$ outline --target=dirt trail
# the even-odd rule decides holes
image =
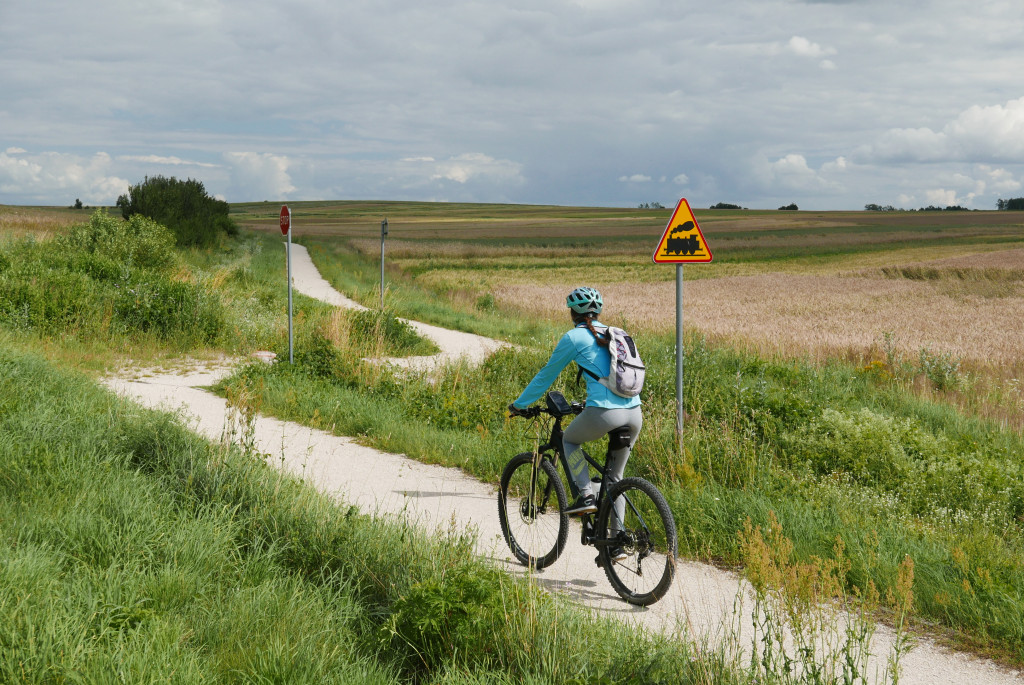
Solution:
[[[350,438],[340,437],[293,423],[260,416],[254,426],[256,449],[268,455],[269,462],[303,478],[319,489],[371,513],[404,516],[426,527],[448,526],[451,521],[478,531],[478,553],[517,575],[526,572],[511,557],[502,538],[497,517],[495,488],[472,479],[457,469],[426,465],[408,458],[359,445]],[[533,578],[542,587],[568,595],[573,601],[607,615],[657,631],[676,632],[716,641],[737,624],[741,630],[740,646],[749,647],[749,609],[736,618],[733,605],[744,587],[737,576],[707,565],[680,560],[678,575],[668,596],[647,609],[628,606],[613,592],[602,570],[594,564],[595,550],[580,545],[578,527],[573,527],[563,557]],[[211,385],[229,369],[214,368],[183,373],[136,374],[107,380],[107,386],[148,406],[181,411],[195,430],[213,439],[220,439],[229,419],[225,400],[198,388]],[[959,685],[965,683],[992,685],[1024,682],[1020,675],[1000,668],[994,663],[944,649],[924,638],[903,660],[901,683]],[[337,293],[320,277],[304,249],[293,252],[293,273],[297,290],[339,306],[359,306]],[[467,334],[443,331],[443,359],[464,356],[477,361],[501,343]],[[892,631],[880,626],[873,641],[871,670],[881,674],[893,638]],[[436,327],[424,327],[424,334],[431,337]]]
[[[419,370],[425,370],[463,357],[470,363],[480,363],[491,353],[506,343],[477,335],[443,328],[425,323],[402,319],[413,327],[418,334],[435,342],[441,351],[438,355],[387,359],[389,363]],[[366,310],[366,307],[346,297],[333,288],[321,275],[313,263],[306,248],[302,245],[292,244],[293,289],[308,296],[336,306],[351,309]]]

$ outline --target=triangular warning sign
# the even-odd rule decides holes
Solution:
[[[712,254],[691,210],[686,199],[681,198],[666,227],[663,235],[653,255],[653,262],[658,263],[707,263],[712,261]]]

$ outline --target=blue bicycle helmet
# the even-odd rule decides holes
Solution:
[[[603,301],[601,295],[596,289],[588,287],[580,287],[575,289],[567,296],[566,301],[567,306],[575,312],[582,314],[592,313],[597,315],[601,312],[603,305]]]

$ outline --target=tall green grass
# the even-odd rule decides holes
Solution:
[[[454,528],[429,535],[398,520],[371,518],[333,501],[266,465],[261,456],[206,443],[169,415],[141,409],[102,390],[82,376],[57,371],[37,358],[1,349],[0,354],[0,682],[237,682],[440,683],[741,682],[743,677],[712,653],[699,657],[685,642],[643,635],[608,620],[598,620],[472,557],[472,537]]]
[[[101,365],[119,365],[125,353],[139,362],[191,353],[246,355],[258,350],[272,350],[287,357],[287,296],[284,251],[276,238],[247,234],[207,248],[175,249],[173,235],[164,227],[137,214],[126,222],[97,210],[86,223],[72,225],[65,233],[43,241],[30,237],[0,241],[0,332],[32,349],[41,343],[56,357],[82,357],[84,351],[106,359]],[[344,329],[345,345],[367,350],[367,355],[403,356],[436,353],[436,346],[419,336],[392,311],[344,312],[339,323],[333,308],[295,292],[296,331],[302,346],[323,347],[323,334],[333,334],[327,346],[339,344],[337,330]]]
[[[139,215],[125,222],[97,210],[88,223],[77,225],[67,234],[46,242],[27,237],[8,245],[0,252],[0,322],[12,329],[22,329],[49,336],[71,332],[82,337],[100,337],[112,341],[135,335],[146,335],[183,349],[209,344],[218,338],[225,323],[219,300],[194,281],[180,277],[173,237],[167,229]]]
[[[851,589],[873,583],[882,593],[897,586],[900,565],[908,554],[915,564],[916,617],[947,627],[953,639],[1024,663],[1024,537],[1020,520],[1024,513],[1024,444],[1019,436],[924,399],[879,375],[838,360],[831,363],[767,358],[711,345],[699,337],[689,337],[685,346],[687,429],[684,454],[678,455],[674,433],[674,340],[653,338],[641,340],[649,381],[644,393],[645,425],[628,471],[652,479],[666,493],[678,521],[681,551],[689,556],[733,564],[742,562],[739,534],[745,521],[764,527],[774,515],[793,542],[795,560],[830,559],[837,538],[842,540],[851,565],[844,578]],[[526,348],[496,352],[480,367],[452,366],[436,374],[419,375],[376,368],[374,373],[357,371],[361,363],[353,359],[348,372],[311,378],[298,367],[250,367],[239,378],[260,378],[266,390],[265,409],[278,415],[361,436],[364,442],[427,461],[458,466],[487,481],[496,481],[506,460],[533,442],[524,423],[506,419],[504,409],[546,360],[558,333],[546,327],[536,339],[520,338]],[[568,369],[555,386],[574,396],[573,375]],[[590,451],[603,454],[603,442]]]

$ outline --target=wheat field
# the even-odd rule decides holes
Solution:
[[[736,339],[767,351],[816,356],[849,349],[869,351],[888,333],[907,355],[925,347],[952,355],[956,358],[991,364],[1018,364],[1024,356],[1020,327],[1024,319],[1024,282],[1008,288],[1003,297],[986,297],[969,291],[944,290],[947,281],[919,281],[860,275],[811,275],[773,273],[700,280],[684,284],[684,326],[718,338]],[[637,329],[663,332],[675,329],[675,282],[646,283],[588,281],[604,294],[607,320],[620,319]],[[524,310],[531,315],[552,318],[564,317],[563,292],[573,284],[566,282],[554,288],[549,284],[503,286],[495,292],[498,301]]]

